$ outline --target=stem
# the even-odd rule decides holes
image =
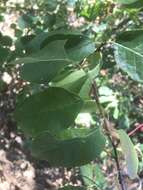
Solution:
[[[134,135],[134,133],[143,127],[143,124],[139,124],[137,127],[127,134],[130,136]]]
[[[121,186],[121,190],[125,190],[122,176],[119,162],[117,150],[116,145],[112,139],[112,137],[109,123],[107,119],[104,111],[100,103],[99,98],[97,86],[95,81],[92,82],[92,87],[93,91],[94,99],[95,100],[100,113],[102,115],[104,124],[104,128],[106,131],[108,138],[112,145],[115,157],[114,158],[116,163],[118,174],[118,178],[120,186]]]

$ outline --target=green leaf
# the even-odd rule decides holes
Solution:
[[[55,83],[53,83],[54,86],[58,86],[64,88],[68,90],[79,94],[81,98],[85,99],[89,99],[89,94],[91,87],[91,80],[93,80],[99,73],[101,66],[99,63],[97,66],[88,72],[88,74],[83,70],[82,69],[75,71],[72,72],[66,76],[66,77],[59,81]],[[90,80],[88,76],[88,75],[90,75]],[[93,107],[91,104],[90,105]]]
[[[43,19],[44,21],[44,25],[43,23],[44,27],[44,28],[51,27],[55,24],[56,20],[56,14],[46,14]]]
[[[90,55],[87,59],[88,63],[88,66],[90,70],[94,69],[97,64],[101,62],[102,64],[102,58],[101,53],[97,52],[94,52],[94,53]]]
[[[89,38],[85,37],[80,37],[76,36],[78,37],[74,37],[68,40],[65,45],[65,49],[67,54],[69,58],[70,59],[77,62],[81,62],[83,59],[87,57],[95,51],[95,43],[90,40]]]
[[[65,186],[65,187],[58,189],[61,190],[85,190],[87,189],[83,187],[73,186]]]
[[[90,164],[86,164],[88,165],[81,166],[80,169],[81,176],[83,180],[85,185],[90,186],[95,185],[94,179],[95,181],[94,165]]]
[[[29,47],[30,42],[32,41],[35,36],[36,35],[25,35],[27,36],[23,36],[18,39],[15,44],[16,48],[16,52],[18,52],[22,51],[22,53],[24,49],[27,55],[27,53],[32,53],[32,50],[30,49],[32,49],[30,45]]]
[[[134,31],[129,31],[125,32],[118,36],[117,43],[116,42],[114,46],[115,48],[115,59],[120,68],[124,71],[128,73],[128,74],[132,79],[137,81],[139,82],[143,82],[143,50],[142,52],[143,46],[143,30],[132,30]]]
[[[141,9],[143,6],[143,1],[142,0],[138,0],[133,3],[131,4],[123,4],[122,8],[123,6],[123,8],[132,9]]]
[[[4,91],[7,87],[7,84],[2,80],[0,80],[0,92]]]
[[[122,4],[131,4],[136,2],[137,1],[139,0],[118,0],[116,1]]]
[[[81,110],[82,113],[90,113],[98,111],[97,110],[97,106],[95,101],[93,100],[84,100],[83,106]]]
[[[120,129],[122,129],[126,130],[130,128],[130,120],[127,114],[123,112],[121,116],[120,114],[120,117],[118,119],[118,125]],[[124,105],[124,104],[123,103],[123,105]]]
[[[94,171],[95,169],[95,172],[96,184],[101,187],[102,187],[101,190],[104,186],[104,189],[107,185],[107,182],[105,176],[104,176],[102,171],[98,164],[95,164]]]
[[[46,46],[37,52],[32,54],[27,57],[22,58],[14,62],[18,64],[23,63],[27,63],[25,64],[36,62],[43,61],[47,61],[47,60],[51,61],[67,59],[67,56],[64,49],[65,41],[61,40],[58,40],[54,41],[50,43]]]
[[[7,60],[8,56],[10,52],[11,51],[7,48],[3,48],[5,47],[0,46],[0,65]]]
[[[81,98],[85,99],[89,99],[90,97],[90,93],[89,95],[90,91],[90,90],[92,86],[92,80],[93,80],[97,77],[99,73],[101,68],[101,64],[98,64],[95,68],[89,71],[88,74],[89,77],[88,78],[83,85],[81,89],[79,94]]]
[[[35,94],[25,99],[24,101],[17,105],[15,113],[15,117],[18,123],[18,124],[25,133],[31,135],[37,135],[43,131],[50,131],[55,132],[68,127],[73,124],[74,121],[81,108],[83,103],[81,99],[76,95],[69,92],[61,88],[56,87],[52,87],[47,89],[46,90]]]
[[[131,179],[133,179],[137,177],[138,167],[139,163],[137,153],[131,140],[128,135],[123,131],[125,130],[118,130],[118,132],[120,140],[122,150],[125,157],[127,168],[128,174]]]
[[[12,39],[8,36],[0,36],[0,45],[5,46],[12,46]]]
[[[98,186],[103,187],[104,184],[106,184],[106,181],[104,176],[100,168],[97,164],[88,164],[80,167],[80,172],[84,182],[86,186],[90,187],[98,185]]]
[[[48,11],[52,12],[56,9],[58,4],[58,0],[53,0],[47,1],[43,0],[39,2],[43,4],[42,5],[46,6],[47,10]]]
[[[26,28],[34,26],[33,25],[33,21],[34,21],[32,16],[28,14],[24,14],[18,18],[18,26],[23,30]]]
[[[68,59],[64,50],[64,47],[65,41],[56,41],[49,43],[46,47],[40,50],[36,53],[32,54],[27,57],[22,58],[12,63],[19,64],[25,63],[21,66],[20,71],[20,75],[23,79],[31,82],[42,83],[48,82],[52,80],[65,65],[71,64],[71,61]]]
[[[51,165],[56,166],[61,166],[70,167],[84,165],[98,157],[103,149],[105,144],[105,139],[103,135],[100,131],[99,129],[74,129],[70,128],[72,129],[67,129],[53,136],[51,135],[47,132],[45,132],[36,137],[33,141],[32,145],[32,149],[33,155],[40,159],[47,160],[48,160]]]
[[[80,90],[82,86],[87,78],[87,76],[85,72],[81,69],[81,70],[74,71],[67,76],[63,79],[57,82],[52,84],[54,86],[61,87],[66,89],[72,92],[79,93]]]
[[[50,33],[45,32],[41,32],[41,33],[37,35],[30,41],[29,40],[28,46],[32,53],[33,53],[40,50],[41,49],[41,45],[43,42],[47,37],[47,35]]]
[[[49,43],[49,42],[57,40],[64,40],[73,39],[81,37],[85,37],[84,36],[80,31],[74,30],[68,30],[60,29],[62,30],[58,30],[47,33],[44,40],[43,41],[41,45],[41,47],[43,47]]]
[[[28,44],[29,49],[33,52],[35,52],[46,46],[47,46],[47,44],[53,41],[58,40],[64,40],[69,39],[75,36],[80,36],[84,35],[79,31],[73,30],[68,30],[60,29],[62,30],[58,30],[50,32],[42,32],[34,37]]]

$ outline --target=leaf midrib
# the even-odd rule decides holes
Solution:
[[[129,48],[128,47],[123,45],[119,43],[114,42],[112,43],[123,48],[139,56],[143,58],[143,55],[138,52],[134,51],[133,49]]]

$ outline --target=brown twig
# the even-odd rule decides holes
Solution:
[[[100,113],[103,119],[104,124],[104,128],[108,137],[109,140],[112,145],[115,157],[114,155],[114,158],[116,163],[118,174],[118,179],[122,190],[125,190],[124,184],[122,176],[119,162],[117,150],[116,145],[112,139],[112,135],[110,129],[109,123],[108,121],[105,113],[104,110],[103,110],[99,100],[98,89],[95,81],[93,81],[92,86],[93,93],[94,99],[95,100]]]
[[[136,131],[137,131],[142,128],[143,128],[143,124],[139,124],[138,126],[137,124],[137,127],[127,134],[130,136],[134,135]]]

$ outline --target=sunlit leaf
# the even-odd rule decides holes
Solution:
[[[81,69],[81,70],[74,71],[70,73],[64,78],[61,80],[59,80],[59,81],[52,84],[54,86],[56,86],[64,88],[72,92],[79,93],[80,89],[81,91],[82,86],[86,80],[87,78],[87,76],[85,72]]]
[[[118,132],[120,140],[122,150],[125,157],[127,167],[127,171],[130,178],[133,179],[137,177],[138,167],[139,163],[137,153],[131,140],[128,135],[123,131],[125,130],[118,130]]]
[[[115,48],[115,58],[117,63],[122,70],[128,73],[129,76],[134,80],[141,82],[143,82],[143,53],[142,48],[143,50],[143,31],[141,30],[134,30],[132,31],[128,31],[123,33],[119,36],[117,41],[114,46]]]

